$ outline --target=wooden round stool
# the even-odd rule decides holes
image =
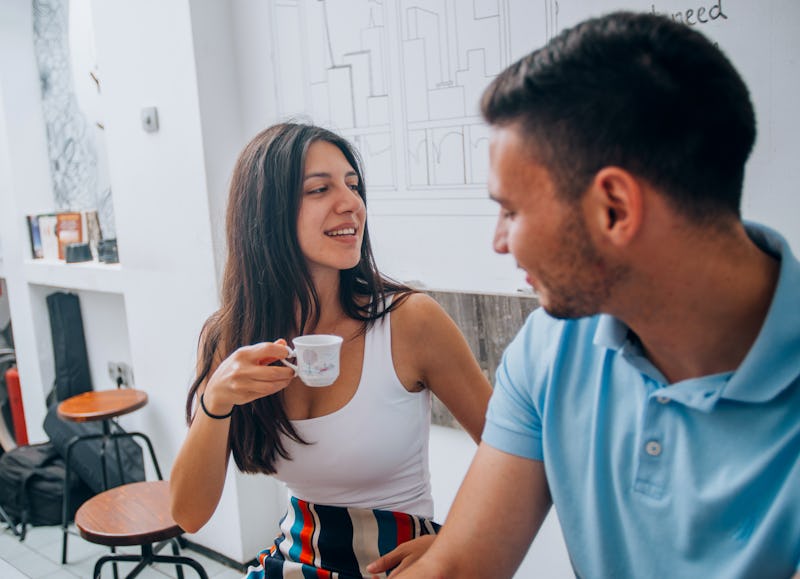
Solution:
[[[67,547],[69,516],[69,485],[73,449],[77,444],[95,440],[101,440],[102,489],[109,489],[106,465],[106,443],[122,438],[132,438],[142,440],[147,445],[158,480],[163,478],[157,461],[152,443],[147,435],[139,432],[112,432],[111,425],[112,419],[135,411],[146,405],[148,401],[147,393],[141,390],[116,388],[109,390],[89,391],[73,396],[59,403],[57,410],[58,417],[63,420],[75,422],[100,422],[102,426],[101,432],[74,436],[67,444],[65,455],[65,479],[62,506],[62,564],[67,563]],[[122,477],[123,469],[119,451],[116,451],[117,471]]]
[[[109,562],[139,562],[127,578],[133,578],[151,563],[169,563],[177,565],[178,578],[183,579],[181,565],[187,565],[193,568],[202,579],[207,579],[207,574],[198,562],[188,557],[180,555],[176,539],[184,532],[170,516],[169,481],[158,480],[125,484],[101,493],[85,502],[76,512],[75,522],[81,536],[87,541],[111,547],[139,545],[142,550],[140,555],[114,554],[102,556],[95,564],[93,578],[99,579],[102,566]],[[172,543],[174,555],[161,555],[157,553],[168,543]],[[154,548],[153,543],[159,544]]]
[[[148,400],[147,393],[138,389],[125,389],[90,391],[70,397],[59,404],[57,410],[59,417],[76,422],[83,422],[105,420],[132,412],[146,405]]]

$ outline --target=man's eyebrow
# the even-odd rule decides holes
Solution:
[[[505,201],[502,196],[490,191],[488,194],[489,199],[497,203],[501,204]]]

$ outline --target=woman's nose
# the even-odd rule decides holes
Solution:
[[[348,184],[344,184],[338,188],[338,190],[336,210],[342,213],[353,213],[359,211],[364,205],[363,201],[358,192],[353,190]]]

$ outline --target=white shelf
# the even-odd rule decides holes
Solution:
[[[30,284],[56,287],[65,289],[93,291],[111,293],[123,293],[123,283],[122,268],[120,264],[110,264],[95,262],[68,263],[61,261],[56,261],[39,259],[23,261],[23,269],[26,281]]]

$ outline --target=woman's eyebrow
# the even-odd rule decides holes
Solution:
[[[306,180],[317,177],[330,178],[331,174],[330,173],[322,172],[318,172],[314,173],[311,173],[304,176],[304,180]]]
[[[304,181],[309,179],[318,177],[325,178],[331,178],[331,174],[326,172],[314,172],[316,173],[311,173],[304,176]],[[355,171],[350,171],[345,174],[345,178],[356,176],[358,176]]]

